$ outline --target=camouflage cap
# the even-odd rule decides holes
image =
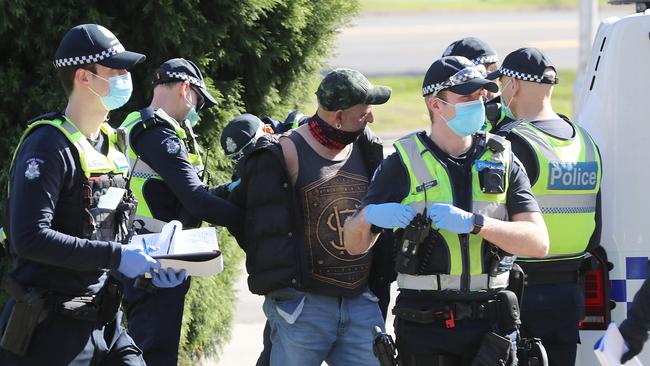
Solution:
[[[375,86],[362,74],[355,70],[342,68],[338,68],[327,74],[320,84],[316,93],[319,104],[327,110],[332,111],[346,109],[359,104],[371,104],[376,105],[386,103],[391,95],[391,88],[384,86]]]

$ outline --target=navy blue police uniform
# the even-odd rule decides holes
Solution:
[[[108,270],[120,268],[123,257],[121,244],[127,243],[131,234],[129,228],[136,203],[127,190],[115,207],[104,211],[98,208],[99,201],[112,189],[125,192],[128,164],[123,154],[116,149],[116,134],[106,123],[101,126],[101,132],[97,141],[89,141],[63,113],[51,113],[32,120],[17,149],[10,169],[9,198],[7,205],[9,252],[14,262],[14,268],[4,281],[11,297],[0,316],[0,332],[4,333],[0,345],[0,365],[144,365],[141,352],[121,326],[121,314],[119,307],[121,292],[119,285],[109,280]],[[126,69],[144,60],[145,56],[125,50],[114,35],[105,28],[94,24],[86,24],[72,28],[63,39],[56,53],[55,67],[61,67],[95,63],[114,69]]]
[[[136,229],[139,233],[158,232],[165,223],[174,220],[180,221],[185,229],[197,227],[204,221],[214,225],[230,227],[239,227],[244,219],[242,210],[228,201],[214,195],[202,179],[204,168],[195,136],[188,121],[177,122],[161,109],[155,110],[150,107],[131,113],[121,126],[127,129],[128,154],[133,176],[131,186],[140,202],[136,216]],[[122,278],[125,285],[124,307],[131,335],[143,352],[148,365],[177,365],[177,360],[185,297],[190,287],[190,278],[175,288],[153,288],[146,285],[146,281]],[[169,60],[161,65],[155,76],[154,84],[187,81],[204,99],[205,105],[197,105],[197,109],[213,106],[217,102],[207,91],[201,74],[196,65],[187,60],[177,58]]]

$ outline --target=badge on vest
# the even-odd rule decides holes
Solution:
[[[585,162],[567,163],[549,162],[548,185],[548,190],[590,190],[595,188],[598,180],[598,166],[597,162]]]
[[[44,163],[44,161],[40,159],[34,158],[32,158],[26,161],[26,162],[28,166],[25,172],[25,176],[28,180],[32,180],[36,179],[41,176],[40,175],[40,170],[39,168],[40,164]]]
[[[422,192],[425,190],[429,189],[438,185],[438,181],[434,179],[434,180],[426,182],[416,187],[416,192]]]
[[[168,138],[163,141],[165,145],[167,153],[171,155],[175,155],[179,153],[180,149],[181,149],[180,142],[177,137],[172,137]]]

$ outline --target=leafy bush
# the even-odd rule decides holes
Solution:
[[[0,136],[0,158],[6,169],[0,170],[0,187],[6,187],[11,154],[27,120],[46,112],[64,109],[66,102],[65,95],[56,77],[52,64],[54,53],[63,35],[73,26],[85,23],[99,23],[114,32],[127,49],[147,54],[147,61],[131,70],[135,89],[133,97],[125,107],[110,114],[112,126],[118,126],[128,112],[147,106],[151,97],[151,81],[154,70],[168,58],[182,57],[195,61],[203,71],[212,92],[219,100],[219,106],[202,114],[202,122],[197,130],[210,158],[209,163],[213,183],[227,181],[231,167],[218,146],[218,137],[223,126],[233,115],[246,111],[256,114],[283,115],[300,103],[311,90],[306,90],[322,66],[322,62],[330,53],[331,43],[337,31],[357,9],[357,2],[344,0],[227,0],[89,1],[75,0],[39,1],[7,0],[0,6],[0,49],[4,50],[0,62],[0,80],[4,81],[0,95],[0,127],[4,133]],[[187,299],[181,346],[183,362],[190,364],[199,356],[213,351],[229,334],[234,299],[232,288],[242,255],[232,239],[221,234],[221,240],[227,270],[218,277],[195,279]],[[6,189],[1,189],[0,197],[4,207]],[[6,260],[0,266],[0,271],[5,271],[9,264]]]

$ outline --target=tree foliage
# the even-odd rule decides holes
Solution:
[[[56,77],[52,62],[57,47],[64,34],[73,26],[85,23],[100,23],[113,31],[127,49],[147,54],[147,61],[131,70],[134,83],[134,94],[126,106],[111,113],[110,124],[118,126],[128,112],[148,105],[152,93],[151,83],[154,70],[168,58],[182,57],[195,61],[202,70],[210,89],[219,101],[219,105],[202,114],[202,121],[197,131],[204,146],[209,152],[209,166],[214,183],[226,181],[230,168],[218,146],[218,135],[229,118],[244,111],[260,115],[283,115],[300,103],[311,90],[307,89],[330,53],[331,43],[337,31],[357,9],[357,2],[344,0],[160,0],[156,1],[132,0],[97,1],[67,0],[47,1],[3,0],[0,4],[0,80],[4,81],[0,94],[0,129],[0,158],[6,168],[0,171],[0,187],[6,187],[11,156],[16,143],[28,120],[43,113],[65,109],[65,94]],[[219,341],[227,337],[234,299],[232,285],[242,255],[231,238],[221,235],[227,271],[219,277],[194,281],[186,306],[182,342],[183,360],[188,363],[205,352],[213,350]],[[5,203],[6,189],[1,189],[0,200]]]

